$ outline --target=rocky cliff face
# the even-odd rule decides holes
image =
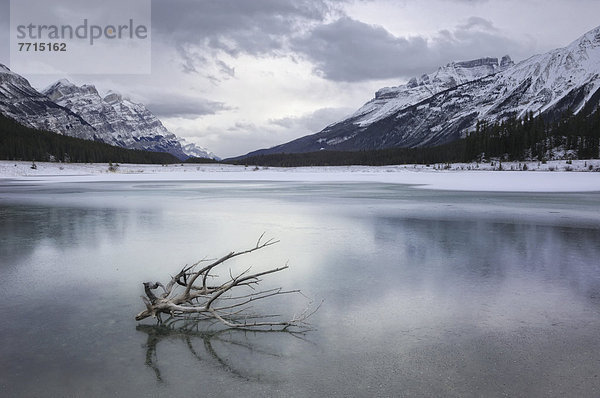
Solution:
[[[6,66],[0,64],[0,113],[11,118],[24,125],[29,127],[51,131],[58,133],[85,139],[96,139],[96,130],[78,115],[57,104],[44,95],[33,89],[27,80],[19,75],[10,71]]]
[[[505,56],[499,65],[498,58],[484,58],[470,61],[454,62],[440,68],[435,72],[410,79],[407,84],[395,87],[386,87],[376,92],[374,99],[368,102],[350,117],[358,126],[366,126],[384,118],[406,107],[422,101],[438,93],[455,87],[496,73],[514,65],[509,56]]]
[[[156,117],[144,106],[125,99],[117,93],[110,93],[103,98],[99,94],[95,87],[91,85],[84,85],[79,87],[66,80],[61,80],[42,91],[51,100],[79,115],[96,130],[98,139],[109,144],[127,148],[170,153],[181,159],[187,158],[176,136],[168,131]]]
[[[217,158],[214,154],[192,143],[182,144],[181,140],[165,128],[159,119],[155,116],[142,104],[135,103],[116,93],[110,93],[103,98],[93,85],[76,86],[64,78],[45,89],[41,93],[32,88],[28,81],[0,64],[0,112],[26,126],[84,139],[101,141],[109,144],[126,148],[170,153],[182,160],[191,156],[200,157]]]
[[[269,149],[257,151],[250,154],[309,152],[323,149],[334,150],[353,150],[429,146],[441,144],[463,137],[468,131],[474,130],[477,120],[500,121],[510,117],[522,117],[528,112],[552,118],[568,109],[576,113],[594,108],[600,103],[600,26],[584,35],[566,47],[532,57],[515,65],[507,55],[499,61],[495,58],[484,58],[471,61],[451,63],[431,74],[412,79],[405,85],[382,89],[377,92],[375,97],[347,119],[331,125],[320,132]]]

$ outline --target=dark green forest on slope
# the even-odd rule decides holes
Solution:
[[[11,119],[0,114],[0,159],[11,160],[55,161],[81,163],[103,163],[107,162],[130,163],[161,164],[178,163],[178,159],[172,155],[167,153],[154,152],[126,149],[109,145],[104,143],[65,136],[50,132],[37,130],[23,126]]]

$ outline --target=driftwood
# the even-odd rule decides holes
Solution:
[[[159,282],[143,282],[145,295],[141,297],[147,307],[134,318],[139,321],[152,316],[162,323],[161,313],[173,318],[196,320],[208,320],[217,321],[229,328],[273,328],[285,330],[290,327],[307,328],[306,319],[317,310],[309,311],[310,305],[301,313],[288,320],[279,320],[279,316],[255,314],[249,312],[251,303],[273,297],[290,294],[301,294],[300,290],[284,290],[280,287],[266,290],[259,290],[261,277],[287,269],[288,265],[251,274],[251,267],[235,275],[230,268],[228,277],[221,281],[212,273],[230,259],[256,251],[278,243],[272,239],[263,241],[263,233],[253,248],[237,252],[231,252],[216,260],[211,261],[203,260],[182,269],[165,286]],[[200,268],[200,264],[210,263]],[[156,290],[160,287],[162,291]]]

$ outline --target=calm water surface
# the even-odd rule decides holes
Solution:
[[[600,392],[600,194],[529,194],[426,191],[397,185],[263,182],[114,183],[36,184],[16,185],[8,181],[0,182],[0,391],[2,397],[129,396],[450,396],[595,397]],[[241,259],[236,266],[274,267],[289,261],[290,269],[266,279],[267,285],[297,288],[324,305],[312,318],[313,330],[302,336],[280,333],[217,331],[201,327],[191,332],[156,327],[150,320],[138,323],[132,317],[143,308],[141,281],[165,281],[183,265],[252,246],[262,231],[282,242],[266,250]],[[291,315],[305,306],[304,297],[295,297],[272,303],[277,311]]]

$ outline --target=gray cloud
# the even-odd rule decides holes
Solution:
[[[315,64],[315,73],[333,81],[360,81],[364,80],[408,77],[430,71],[453,60],[463,60],[509,53],[517,57],[528,53],[529,49],[525,44],[516,42],[504,35],[488,20],[477,17],[472,17],[451,31],[447,30],[440,31],[435,37],[429,39],[421,36],[399,37],[393,35],[382,27],[368,24],[347,17],[343,17],[331,23],[318,26],[302,37],[293,42],[293,49]]]
[[[508,38],[487,19],[473,16],[451,30],[440,31],[433,39],[421,36],[401,37],[395,36],[382,27],[364,23],[346,16],[343,10],[344,0],[255,0],[249,1],[227,0],[153,0],[153,39],[171,43],[181,56],[180,67],[183,72],[198,74],[216,84],[235,76],[235,70],[224,62],[223,53],[235,57],[241,55],[302,57],[315,65],[314,72],[328,80],[349,82],[393,78],[406,78],[432,70],[451,61],[510,54],[517,59],[531,49]],[[485,3],[489,0],[447,0],[460,3]]]
[[[190,119],[194,119],[200,116],[215,114],[222,111],[231,110],[226,104],[205,99],[182,95],[177,95],[169,94],[149,101],[146,105],[150,111],[160,118],[168,118],[177,117]]]
[[[300,116],[292,116],[268,120],[263,123],[256,123],[248,121],[236,121],[226,128],[210,127],[205,128],[201,131],[187,130],[181,129],[173,132],[190,137],[224,158],[244,154],[250,151],[274,146],[311,133],[318,132],[328,125],[345,117],[354,109],[346,108],[323,108]]]
[[[353,109],[347,108],[321,108],[311,113],[300,116],[293,116],[270,120],[271,124],[279,126],[292,131],[297,134],[306,134],[315,133],[321,130],[330,124],[341,120],[350,114]]]
[[[480,28],[485,30],[494,31],[499,31],[494,26],[492,22],[486,19],[479,17],[473,16],[468,18],[467,22],[465,24],[459,25],[459,28],[463,30],[469,30],[475,28]]]
[[[217,57],[213,52],[221,51],[232,56],[237,56],[242,53],[259,56],[284,50],[290,37],[316,23],[322,23],[326,17],[338,9],[336,0],[253,0],[249,1],[229,0],[154,0],[152,4],[153,28],[154,37],[175,44],[183,59],[182,68],[185,72],[196,72],[204,63],[207,57]],[[221,68],[221,74],[231,75],[231,69]],[[198,57],[198,51],[205,56]]]
[[[293,45],[295,50],[306,55],[316,66],[314,70],[325,78],[340,81],[351,81],[395,77],[399,75],[398,71],[402,69],[414,70],[422,62],[418,60],[426,55],[427,41],[421,37],[409,38],[403,38],[395,37],[382,27],[367,24],[347,17],[343,17],[332,23],[319,26],[314,29],[306,36],[297,40]]]
[[[224,62],[218,59],[217,64],[221,73],[230,77],[235,77],[235,67],[230,66],[228,65]]]
[[[498,56],[509,54],[517,60],[524,57],[532,56],[535,45],[532,41],[522,37],[518,42],[504,34],[503,32],[495,27],[491,21],[478,17],[469,17],[466,24],[459,25],[452,31],[445,30],[438,32],[437,36],[431,40],[429,48],[433,54],[437,54],[437,60],[434,56],[433,59],[439,63],[446,60],[463,60],[486,56]]]

